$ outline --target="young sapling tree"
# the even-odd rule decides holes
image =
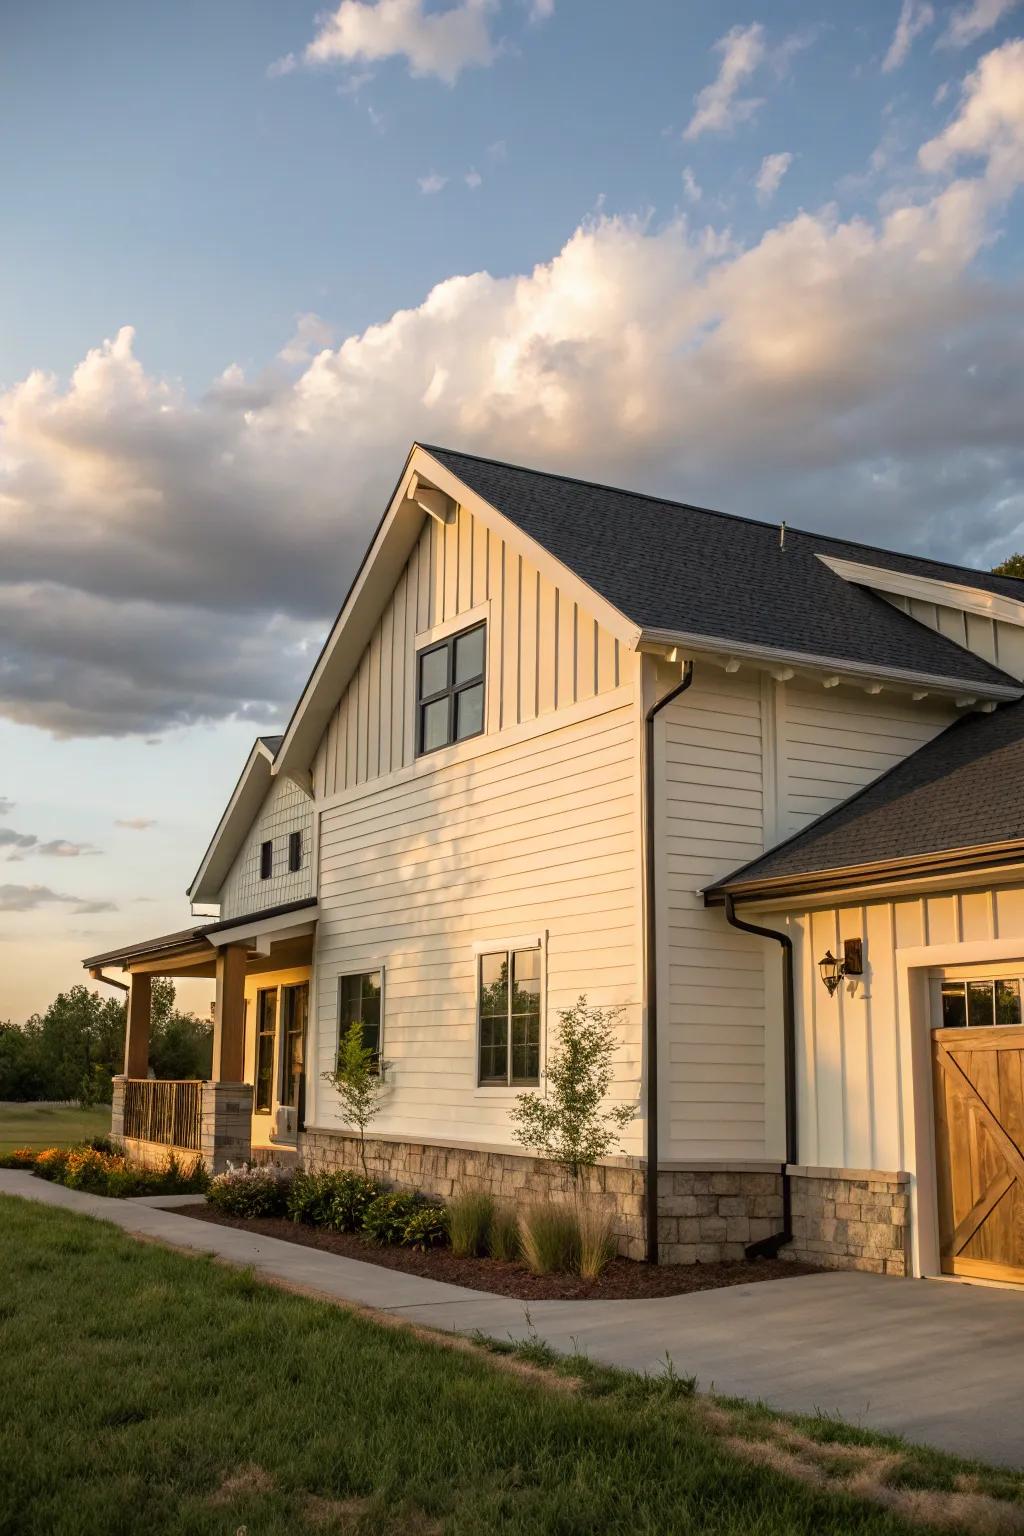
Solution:
[[[339,1117],[357,1132],[363,1176],[368,1178],[365,1145],[366,1129],[380,1110],[384,1081],[378,1052],[364,1044],[363,1023],[355,1019],[341,1038],[335,1070],[322,1073],[323,1078],[333,1086],[339,1097]]]

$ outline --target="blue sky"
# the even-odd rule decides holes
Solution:
[[[0,567],[0,1016],[21,1017],[75,978],[78,955],[185,921],[184,890],[255,733],[287,712],[410,442],[416,436],[983,564],[1022,544],[1020,186],[1024,171],[1024,11],[1007,0],[879,0],[852,8],[778,0],[771,6],[565,0],[347,0],[321,15],[301,0],[37,1],[0,16],[0,207],[0,536],[9,554]]]

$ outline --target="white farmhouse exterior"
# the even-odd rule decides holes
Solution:
[[[580,996],[619,1012],[614,1099],[637,1108],[618,1155],[594,1172],[595,1188],[614,1210],[624,1253],[683,1262],[742,1256],[749,1248],[891,1272],[1024,1270],[1024,1175],[1012,1082],[1024,971],[1024,809],[993,808],[1006,827],[958,863],[956,829],[890,863],[884,847],[847,860],[838,841],[826,867],[804,844],[907,763],[926,764],[906,792],[920,795],[931,753],[973,731],[1012,734],[1024,676],[1024,583],[416,445],[284,735],[257,740],[188,895],[218,916],[84,961],[95,976],[116,965],[132,973],[125,1078],[118,1081],[113,1128],[141,1153],[174,1140],[218,1163],[231,1154],[345,1164],[356,1156],[324,1074],[334,1063],[340,1030],[356,1017],[382,1060],[385,1104],[371,1135],[375,1168],[396,1181],[447,1195],[455,1186],[485,1187],[513,1200],[559,1190],[556,1175],[513,1145],[507,1113],[524,1086],[540,1085],[560,1012]],[[185,1130],[176,1086],[146,1084],[150,976],[216,975],[218,994],[213,1076]],[[959,1126],[980,1114],[933,1084],[933,1058],[952,1052],[981,1097],[973,1041],[987,996],[1005,1100],[984,1102],[1003,1132],[975,1162]],[[825,990],[818,961],[858,939],[838,987]]]

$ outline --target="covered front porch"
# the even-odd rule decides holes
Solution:
[[[86,959],[83,963],[93,978],[128,990],[124,1074],[114,1079],[111,1135],[137,1162],[162,1164],[171,1150],[183,1161],[201,1157],[211,1172],[247,1160],[294,1161],[305,1109],[305,1063],[317,911],[316,899],[305,899],[242,917],[213,921]],[[212,1066],[210,1080],[162,1081],[149,1075],[153,977],[211,979],[215,984]],[[107,973],[117,967],[127,976],[127,983]]]

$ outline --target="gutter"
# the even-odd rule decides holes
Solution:
[[[105,975],[99,967],[90,969],[90,977],[94,980],[111,986],[126,993],[130,991],[129,985]]]
[[[743,920],[736,915],[733,897],[727,891],[724,895],[724,908],[726,919],[733,927],[750,934],[777,942],[782,948],[784,1069],[785,1157],[782,1171],[782,1196],[783,1210],[781,1231],[747,1246],[745,1252],[747,1259],[776,1256],[780,1248],[792,1241],[792,1201],[790,1167],[798,1164],[794,964],[792,939],[786,934]]]
[[[686,660],[681,682],[649,708],[645,715],[645,810],[645,907],[644,994],[647,1034],[647,1101],[645,1197],[646,1213],[646,1261],[656,1265],[659,1260],[658,1215],[658,1184],[659,1166],[657,993],[655,823],[655,719],[658,713],[690,687],[693,679],[693,661]]]

